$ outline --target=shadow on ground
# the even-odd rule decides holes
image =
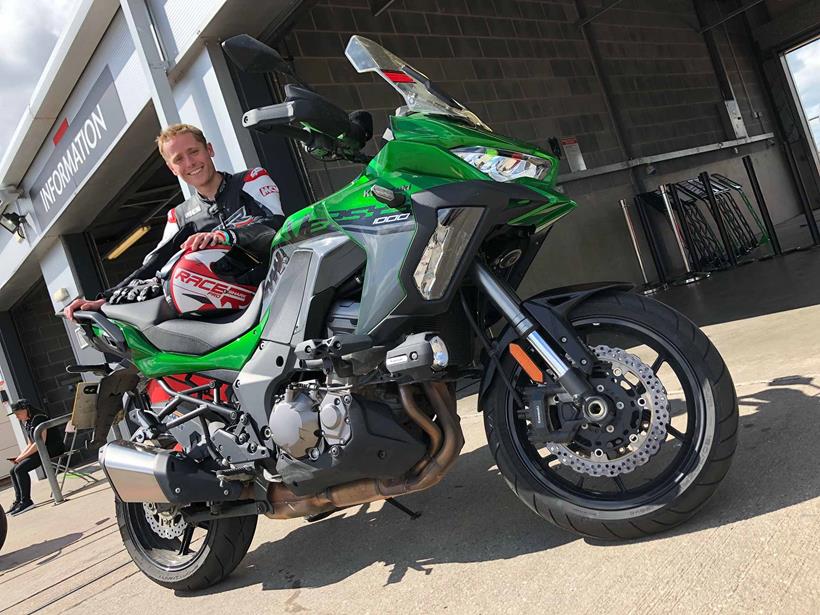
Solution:
[[[543,551],[566,543],[576,538],[544,522],[520,502],[499,476],[487,446],[461,456],[453,470],[440,485],[430,490],[401,498],[402,503],[423,514],[415,521],[390,505],[376,511],[367,505],[346,516],[338,515],[313,524],[306,523],[279,540],[261,545],[247,556],[227,582],[213,589],[214,593],[244,586],[261,584],[264,590],[323,586],[335,583],[377,562],[386,568],[385,584],[399,583],[410,570],[430,574],[436,565],[449,562],[475,562],[513,558],[522,554]],[[260,523],[277,521],[260,519]]]
[[[46,563],[52,559],[48,556],[58,555],[64,548],[78,541],[83,537],[83,533],[75,532],[57,538],[49,539],[44,541],[12,552],[0,554],[0,572],[10,571],[10,570],[42,558],[49,558],[38,564]]]
[[[314,524],[304,524],[280,540],[260,545],[244,559],[239,568],[226,582],[205,593],[216,593],[256,584],[267,590],[321,587],[335,583],[377,563],[385,568],[385,585],[400,582],[410,570],[431,575],[438,564],[502,560],[550,549],[578,539],[543,521],[519,501],[499,475],[486,445],[461,457],[453,471],[442,484],[429,491],[402,498],[402,502],[424,514],[415,522],[388,505],[376,512],[366,505],[350,516],[338,515]],[[820,389],[811,379],[797,376],[773,381],[759,391],[740,397],[740,441],[732,468],[717,493],[694,518],[672,532],[646,539],[655,540],[699,531],[771,513],[820,496],[820,477],[812,460],[820,430],[820,400],[814,396]],[[593,543],[602,549],[615,543]],[[799,385],[809,388],[808,394],[795,387]]]
[[[654,297],[680,311],[700,326],[733,321],[820,304],[820,285],[816,284],[820,271],[820,250],[811,249],[740,266],[736,269],[713,273],[709,278],[689,285],[679,286],[657,293]],[[754,289],[753,297],[750,301],[750,289]]]

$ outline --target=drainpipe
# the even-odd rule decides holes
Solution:
[[[577,24],[581,32],[592,62],[595,75],[599,83],[607,112],[613,127],[616,139],[623,155],[626,160],[632,160],[635,156],[625,135],[623,117],[613,102],[612,87],[611,82],[602,67],[603,62],[597,42],[591,35],[588,29],[590,22],[604,11],[600,11],[591,17],[587,17],[586,10],[581,0],[575,0],[575,6],[578,17]],[[630,167],[629,174],[634,190],[639,193],[647,192],[646,186],[642,178],[634,167]],[[608,10],[620,2],[613,2],[604,9]]]

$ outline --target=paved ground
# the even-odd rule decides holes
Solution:
[[[704,329],[725,356],[736,383],[741,405],[741,442],[731,471],[716,495],[695,519],[673,532],[636,543],[596,544],[571,536],[543,522],[517,501],[498,475],[486,446],[481,416],[476,414],[472,397],[460,403],[467,444],[455,469],[437,488],[402,500],[425,514],[414,522],[393,508],[371,505],[319,522],[261,520],[250,552],[230,580],[200,595],[177,595],[147,581],[129,560],[118,537],[110,491],[103,483],[73,494],[64,505],[43,504],[23,516],[10,519],[9,537],[0,557],[0,613],[101,613],[169,610],[205,613],[247,612],[386,613],[479,612],[621,613],[710,612],[733,613],[820,613],[820,476],[817,471],[817,445],[820,435],[820,306],[812,298],[820,270],[820,253],[812,251],[742,268],[730,276],[718,275],[692,289],[676,289],[663,297],[707,325]],[[40,502],[47,497],[46,484],[35,486]],[[13,497],[5,490],[0,499],[6,507]]]

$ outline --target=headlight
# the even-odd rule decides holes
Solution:
[[[438,223],[425,248],[414,273],[414,280],[417,288],[423,297],[428,300],[440,299],[445,294],[447,287],[482,216],[483,208],[447,208],[438,210]]]
[[[495,181],[506,182],[526,177],[542,180],[546,177],[552,168],[552,164],[549,160],[511,151],[481,147],[462,147],[450,151],[482,172],[488,175]]]

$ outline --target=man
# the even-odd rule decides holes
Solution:
[[[9,415],[13,414],[21,422],[29,444],[16,458],[8,458],[13,464],[10,474],[15,494],[15,500],[8,512],[13,516],[24,513],[35,506],[30,496],[31,484],[29,472],[42,466],[42,461],[37,449],[34,436],[36,427],[49,419],[46,415],[38,411],[25,399],[20,399],[12,405]],[[64,449],[58,430],[54,429],[46,429],[40,436],[45,443],[50,458],[62,453]]]
[[[139,300],[156,296],[161,288],[154,275],[179,249],[195,251],[221,244],[240,246],[265,263],[268,259],[271,241],[284,219],[277,187],[265,169],[258,168],[234,174],[216,171],[213,161],[214,151],[199,128],[185,124],[175,124],[163,130],[155,141],[170,171],[196,190],[194,195],[170,211],[161,241],[147,257],[140,268],[114,287],[104,292],[103,297],[95,300],[80,298],[73,301],[64,311],[66,317],[71,320],[76,310],[99,310],[107,301],[116,302]],[[219,224],[226,230],[212,230]]]

